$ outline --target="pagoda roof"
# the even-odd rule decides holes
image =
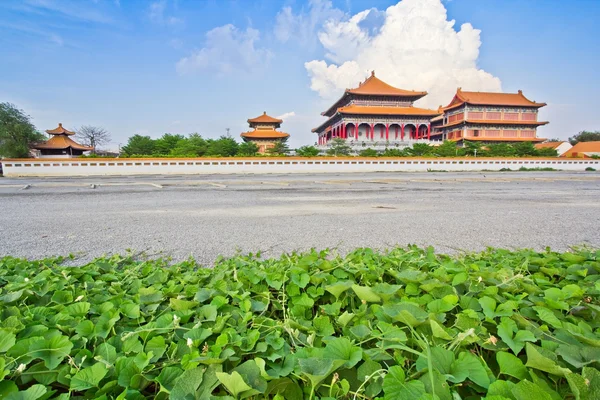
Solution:
[[[446,128],[447,127],[451,127],[459,125],[463,123],[475,124],[492,125],[516,125],[537,126],[541,126],[550,123],[546,121],[518,121],[496,120],[476,120],[468,119],[466,120],[461,120],[452,122],[442,126],[442,127]]]
[[[289,137],[290,135],[284,132],[274,130],[266,129],[255,129],[255,130],[242,133],[240,136],[244,138],[253,139],[280,139]]]
[[[410,91],[394,87],[381,80],[375,76],[375,71],[371,71],[371,76],[361,83],[360,83],[358,87],[350,89],[346,89],[341,97],[328,109],[321,115],[330,116],[335,113],[335,111],[338,107],[339,103],[347,96],[351,94],[356,95],[368,95],[389,96],[414,98],[415,101],[427,95],[427,91]]]
[[[265,123],[280,124],[284,121],[281,119],[274,118],[266,114],[266,110],[263,114],[255,118],[249,119],[246,121],[249,123]]]
[[[39,150],[48,150],[52,149],[59,150],[70,148],[75,149],[73,150],[89,151],[93,150],[93,147],[84,146],[79,144],[71,139],[67,136],[62,135],[54,136],[45,142],[33,145],[32,147]]]
[[[52,130],[46,130],[46,133],[54,135],[58,135],[62,134],[69,135],[75,135],[75,132],[70,131],[64,128],[62,124],[63,123],[59,123],[57,128],[56,128]]]
[[[337,111],[342,114],[363,114],[386,115],[400,115],[423,116],[437,116],[439,113],[435,110],[412,107],[384,107],[366,106],[351,105],[344,107],[340,107]]]
[[[474,105],[507,106],[515,106],[540,108],[546,105],[546,103],[537,103],[526,98],[520,89],[517,93],[485,92],[477,92],[463,91],[459,87],[453,99],[448,106],[445,107],[444,110],[453,109],[466,103]]]
[[[347,93],[366,95],[380,95],[401,96],[412,97],[417,96],[422,97],[428,94],[426,91],[410,91],[394,87],[386,83],[375,76],[375,71],[371,71],[371,76],[362,83],[356,88],[350,89],[346,89]]]

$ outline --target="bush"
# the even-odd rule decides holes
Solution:
[[[319,149],[313,146],[310,146],[306,145],[308,146],[303,146],[299,148],[295,151],[297,156],[306,157],[313,157],[318,156],[320,152]]]
[[[587,171],[596,171],[596,169],[592,167],[588,167],[584,170]]]
[[[368,148],[359,152],[359,156],[364,157],[375,157],[379,156],[379,154],[376,150],[369,148]]]
[[[12,398],[133,398],[234,398],[275,399],[378,398],[383,400],[433,398],[432,392],[439,399],[497,397],[522,399],[525,392],[533,398],[596,398],[592,391],[600,385],[597,350],[598,341],[600,252],[582,249],[568,253],[496,250],[450,257],[413,247],[381,253],[362,248],[342,257],[332,257],[327,251],[285,255],[277,260],[259,260],[250,256],[222,260],[212,269],[199,268],[192,260],[170,266],[163,261],[137,261],[129,257],[103,258],[79,267],[62,267],[58,260],[28,261],[8,257],[0,259],[1,309],[0,348],[3,378],[2,391]]]

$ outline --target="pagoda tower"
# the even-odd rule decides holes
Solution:
[[[263,114],[255,118],[249,119],[247,121],[253,130],[245,132],[240,135],[245,142],[254,142],[258,147],[258,152],[263,155],[279,141],[286,141],[290,135],[283,132],[277,131],[283,121],[279,119],[267,115],[265,110]]]
[[[46,130],[46,133],[53,136],[45,142],[33,145],[33,148],[40,151],[40,158],[69,158],[81,156],[84,152],[93,150],[93,147],[85,146],[78,143],[71,139],[69,136],[75,135],[75,133],[64,128],[60,122],[58,127],[52,130]]]
[[[416,91],[400,89],[390,85],[375,76],[376,72],[372,71],[370,76],[356,88],[346,89],[340,98],[328,109],[321,114],[329,119],[311,131],[317,135],[317,145],[326,147],[335,138],[343,139],[350,145],[360,149],[364,146],[379,149],[387,148],[388,146],[407,147],[416,141],[429,141],[431,133],[431,119],[440,115],[441,111],[415,107],[413,103],[427,95],[427,91]]]

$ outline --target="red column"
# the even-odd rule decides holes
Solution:
[[[404,130],[405,126],[403,123],[401,126],[401,140],[404,141]]]
[[[374,140],[374,124],[371,124],[370,127],[370,132],[371,140]]]
[[[342,128],[344,138],[347,139],[348,135],[347,134],[346,127],[346,123],[343,123]]]
[[[386,141],[389,141],[389,124],[386,124]]]
[[[427,139],[430,140],[431,134],[431,124],[429,124],[427,128],[428,128],[427,133]]]

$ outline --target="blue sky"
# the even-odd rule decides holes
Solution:
[[[600,130],[598,69],[600,54],[600,28],[594,19],[600,12],[600,1],[592,0],[465,0],[341,1],[211,0],[202,1],[182,0],[139,1],[135,0],[1,0],[0,5],[0,102],[11,101],[30,114],[39,130],[52,129],[61,121],[68,129],[84,125],[100,125],[112,133],[114,149],[136,133],[158,137],[165,132],[186,134],[196,132],[206,137],[219,137],[229,128],[234,138],[247,128],[246,120],[265,111],[274,116],[285,116],[282,129],[290,134],[292,147],[315,142],[310,130],[324,120],[320,115],[347,87],[354,86],[373,68],[381,78],[406,89],[428,90],[430,95],[423,107],[449,103],[456,87],[475,90],[523,91],[530,99],[549,103],[540,115],[551,123],[539,130],[539,136],[565,139],[581,130]],[[449,29],[451,19],[457,22]]]

